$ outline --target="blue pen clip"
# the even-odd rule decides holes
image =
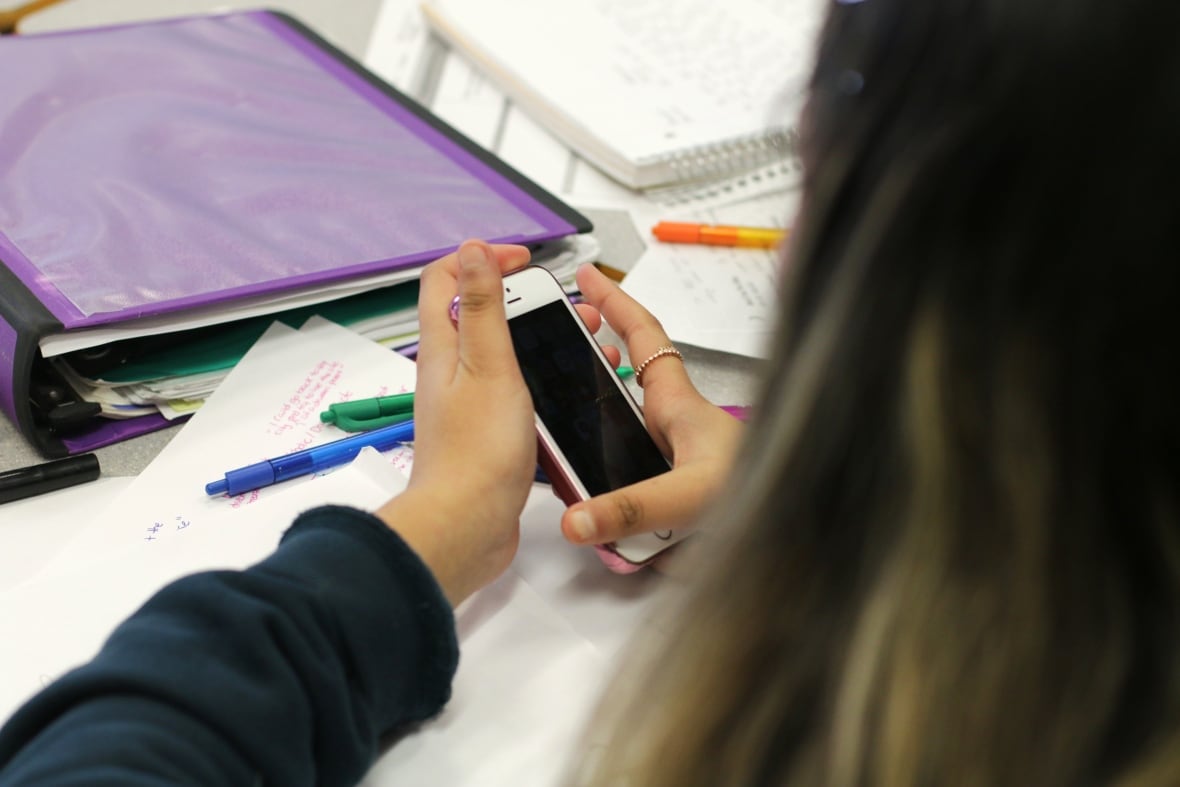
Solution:
[[[263,461],[226,472],[223,478],[206,484],[205,489],[208,496],[228,495],[233,496],[279,483],[297,477],[314,473],[349,462],[365,447],[372,447],[379,451],[387,451],[414,439],[414,425],[413,420],[357,434],[335,441],[276,458]]]

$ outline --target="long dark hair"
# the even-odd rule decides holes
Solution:
[[[821,42],[804,123],[805,192],[789,255],[779,335],[756,417],[722,504],[705,516],[694,557],[703,576],[685,592],[667,629],[652,636],[608,696],[597,732],[609,740],[578,777],[599,784],[994,785],[1179,784],[1180,776],[1180,392],[1177,385],[1180,203],[1180,5],[1133,0],[866,0],[834,3]]]

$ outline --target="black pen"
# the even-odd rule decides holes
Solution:
[[[0,473],[0,504],[69,487],[97,479],[101,473],[97,456],[93,452],[41,464]]]

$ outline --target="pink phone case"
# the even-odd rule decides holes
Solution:
[[[568,506],[581,501],[576,491],[560,471],[560,467],[538,435],[537,446],[538,463],[548,478],[556,495]],[[624,558],[614,550],[613,544],[594,545],[595,551],[605,566],[614,573],[623,574],[635,573],[650,563],[658,554],[651,559],[642,563],[634,563]],[[458,323],[460,298],[456,295],[450,303],[449,312],[452,322]]]
[[[538,463],[549,479],[555,493],[568,507],[582,501],[574,489],[560,471],[558,464],[550,453],[542,440],[538,436]],[[594,549],[605,566],[614,573],[625,574],[637,572],[650,563],[658,554],[651,559],[642,563],[631,562],[614,551],[613,544],[595,545]]]

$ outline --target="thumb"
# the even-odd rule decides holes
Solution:
[[[683,527],[691,524],[702,504],[697,495],[685,493],[685,484],[691,489],[698,486],[690,477],[693,473],[692,468],[684,468],[674,473],[668,473],[594,497],[570,507],[563,514],[561,522],[562,531],[567,540],[579,544],[595,544],[608,543],[637,533]]]
[[[458,277],[459,318],[458,325],[459,361],[462,366],[476,373],[501,371],[506,364],[516,365],[515,356],[507,326],[503,301],[502,275],[498,261],[491,247],[483,241],[464,241],[457,253],[459,266]]]

